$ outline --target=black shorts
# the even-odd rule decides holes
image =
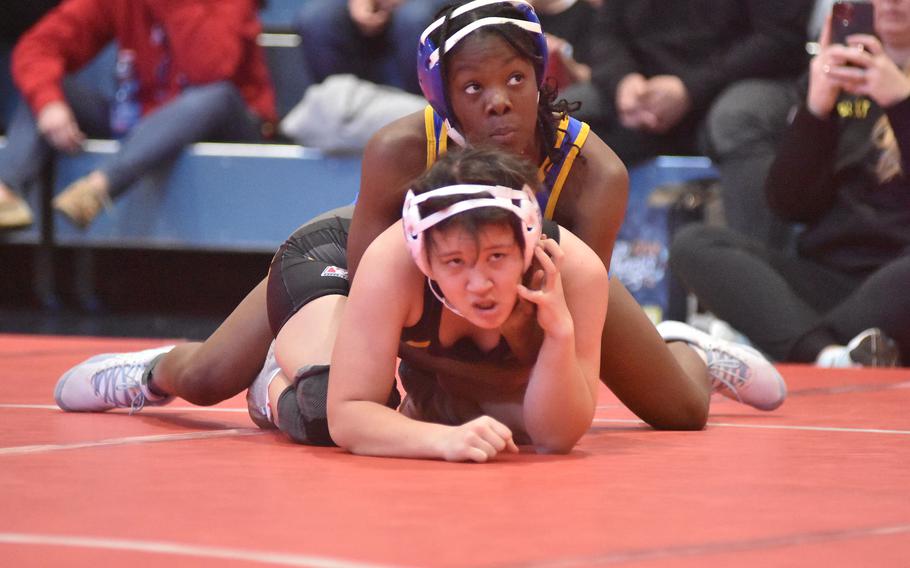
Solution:
[[[304,305],[317,298],[331,294],[349,295],[349,282],[347,272],[346,247],[350,218],[333,216],[312,221],[298,228],[277,251],[270,265],[267,288],[267,310],[272,333],[276,336],[285,323]]]

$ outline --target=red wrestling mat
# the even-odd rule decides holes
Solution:
[[[910,371],[823,371],[795,365],[782,368],[792,394],[777,412],[764,413],[715,397],[709,428],[702,432],[658,432],[645,427],[605,390],[595,425],[569,456],[508,455],[494,463],[480,465],[355,457],[336,449],[299,447],[253,427],[241,396],[211,409],[179,403],[138,413],[67,414],[54,407],[53,388],[59,375],[75,363],[99,352],[133,350],[159,345],[161,341],[0,335],[0,557],[4,566],[99,566],[121,561],[132,566],[237,566],[558,568],[596,566],[669,567],[740,566],[906,566],[910,552]]]

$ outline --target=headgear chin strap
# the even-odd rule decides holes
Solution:
[[[464,145],[463,136],[455,130],[454,125],[456,121],[452,110],[446,100],[445,81],[440,68],[440,60],[463,39],[474,31],[486,26],[514,25],[533,35],[537,52],[540,57],[534,63],[538,88],[543,83],[548,55],[546,39],[537,16],[532,6],[524,0],[474,0],[459,7],[450,14],[450,21],[476,9],[495,4],[512,4],[525,18],[487,17],[479,19],[463,27],[445,39],[443,46],[439,46],[429,37],[445,23],[445,18],[439,18],[428,26],[420,36],[417,57],[417,73],[422,92],[436,113],[446,121],[450,136],[460,145]]]
[[[520,219],[524,241],[524,265],[525,271],[530,266],[536,246],[541,234],[541,215],[538,203],[530,187],[526,185],[519,190],[503,186],[497,186],[473,184],[460,184],[438,188],[416,196],[412,190],[407,191],[402,211],[402,218],[406,242],[414,262],[423,273],[429,277],[430,273],[426,252],[425,231],[442,221],[460,213],[483,207],[496,207],[510,211]],[[460,195],[472,195],[486,192],[489,196],[476,197],[458,201],[425,217],[421,216],[419,205],[430,199],[447,196]]]

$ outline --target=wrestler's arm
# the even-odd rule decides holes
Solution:
[[[399,223],[396,234],[383,233],[372,243],[362,257],[362,277],[353,282],[333,351],[327,402],[329,428],[333,439],[340,446],[356,454],[410,457],[429,457],[435,454],[431,443],[442,426],[417,422],[384,405],[390,378],[394,376],[397,350],[402,328],[406,327],[415,309],[420,310],[423,276],[407,256]]]
[[[394,375],[397,350],[402,329],[417,322],[422,310],[424,276],[414,264],[404,244],[401,223],[396,223],[376,239],[362,256],[361,277],[353,281],[333,351],[327,402],[329,428],[333,439],[338,445],[353,453],[364,455],[417,458],[438,458],[453,461],[486,461],[502,450],[517,451],[510,429],[486,415],[461,426],[451,426],[415,420],[386,407],[389,379]]]
[[[539,291],[532,290],[522,295],[537,303],[537,319],[544,331],[544,338],[524,396],[523,413],[525,429],[539,451],[568,452],[590,427],[595,411],[599,378],[601,335],[607,311],[608,278],[606,268],[594,251],[569,231],[562,229],[558,246],[552,241],[544,241],[537,255],[546,274],[546,281]],[[546,250],[547,258],[542,258],[542,250]]]
[[[362,164],[360,189],[354,210],[347,243],[348,270],[352,281],[362,256],[372,241],[389,226],[401,217],[401,208],[406,190],[415,178],[422,174],[426,167],[426,136],[424,130],[423,110],[397,120],[382,128],[373,135],[365,148]]]

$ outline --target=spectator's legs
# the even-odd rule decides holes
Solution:
[[[905,255],[879,269],[870,276],[844,301],[825,315],[823,319],[824,324],[834,332],[839,344],[845,344],[863,330],[877,326],[900,345],[904,365],[910,365],[910,297],[905,290],[910,279],[910,256]]]
[[[834,272],[810,261],[768,249],[763,244],[727,229],[694,224],[681,229],[674,239],[670,255],[670,263],[674,273],[705,307],[743,333],[761,349],[777,360],[793,360],[793,348],[811,334],[812,344],[822,346],[840,343],[837,337],[822,326],[822,315],[846,298],[858,285],[858,279]],[[818,350],[800,349],[800,360],[812,361]]]
[[[99,169],[107,177],[109,194],[114,197],[143,175],[160,165],[176,158],[187,145],[204,140],[255,141],[260,139],[260,122],[249,110],[236,87],[231,82],[221,82],[190,88],[169,103],[143,118],[122,142],[120,150]]]
[[[20,101],[15,110],[7,134],[7,147],[0,157],[0,225],[7,227],[32,223],[31,214],[27,206],[15,193],[25,193],[28,186],[39,178],[43,168],[47,166],[54,150],[38,130],[37,119],[24,101]],[[64,95],[81,129],[88,134],[95,134],[98,129],[107,129],[107,103],[103,96],[94,89],[81,85],[70,77],[64,80]]]
[[[421,93],[416,74],[416,51],[420,35],[425,28],[431,23],[434,15],[445,4],[445,0],[407,0],[394,12],[386,38],[394,49],[395,69],[398,76],[395,84],[408,91],[417,94]]]
[[[303,51],[305,60],[316,82],[321,82],[327,77],[334,74],[351,73],[359,77],[373,80],[378,76],[379,72],[374,42],[368,41],[359,32],[349,16],[347,0],[320,0],[305,3],[297,16],[296,28],[302,39],[301,47]],[[413,53],[416,53],[416,41],[413,45]],[[413,55],[411,65],[415,65]]]
[[[42,169],[47,163],[53,151],[52,147],[48,144],[38,130],[35,117],[27,104],[22,100],[14,111],[7,134],[7,145],[5,151],[0,154],[0,184],[17,191],[24,192],[26,186],[37,179]]]
[[[775,154],[777,144],[786,127],[789,112],[800,100],[794,81],[746,80],[730,86],[715,100],[706,119],[707,151],[719,171],[725,217],[728,227],[776,249],[783,249],[789,239],[790,226],[772,213],[765,198],[764,182]]]
[[[223,139],[235,141],[260,141],[261,121],[249,110],[236,87],[227,81],[202,86],[189,88],[165,105],[148,115],[144,116],[121,142],[120,150],[105,161],[99,168],[72,183],[53,199],[53,207],[64,214],[75,224],[83,228],[87,227],[101,211],[103,206],[137,180],[154,169],[176,158],[187,145],[202,140]]]

